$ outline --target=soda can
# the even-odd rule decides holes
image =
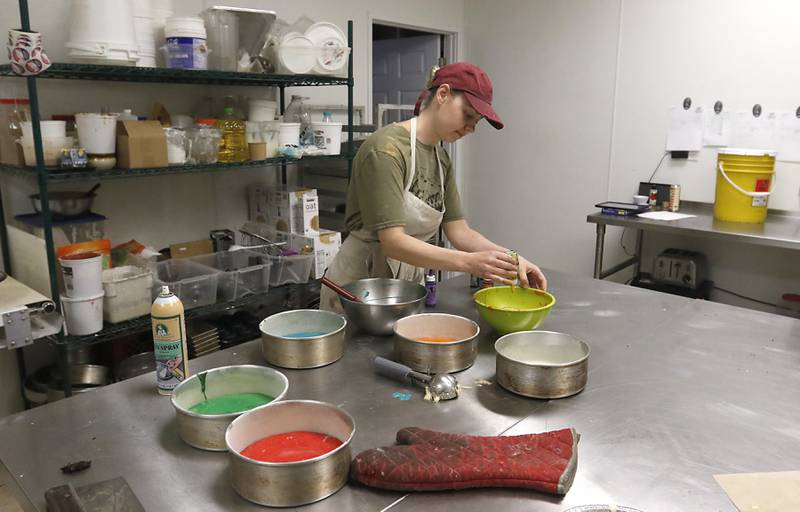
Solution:
[[[678,211],[680,206],[680,185],[671,185],[670,190],[668,206],[668,210],[672,212]]]

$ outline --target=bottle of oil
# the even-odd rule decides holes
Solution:
[[[222,136],[218,158],[218,162],[240,162],[248,160],[249,156],[249,151],[246,138],[246,127],[244,121],[236,117],[233,106],[224,108],[224,115],[218,120],[217,124]]]
[[[158,392],[164,395],[170,395],[176,386],[189,376],[187,338],[183,305],[179,298],[170,292],[168,286],[162,286],[162,289],[152,306],[151,312],[152,334],[153,334]]]

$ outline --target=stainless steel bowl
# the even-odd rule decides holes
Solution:
[[[455,315],[439,313],[429,313],[408,316],[397,321],[394,326],[394,347],[396,358],[402,363],[419,372],[432,373],[450,373],[463,370],[473,365],[477,356],[479,327],[474,321]],[[447,342],[418,341],[422,338],[453,338],[457,341]]]
[[[184,381],[176,387],[171,398],[171,402],[175,409],[178,432],[182,440],[191,446],[209,451],[226,451],[225,432],[229,424],[243,412],[217,415],[201,414],[188,410],[204,400],[199,375],[205,374],[206,386],[206,397],[210,398],[237,393],[262,393],[276,398],[272,402],[280,400],[285,396],[288,388],[288,379],[281,373],[271,368],[254,365],[235,365],[212,369],[195,375]]]
[[[350,443],[355,432],[355,421],[345,410],[330,404],[313,401],[290,400],[272,404],[249,412],[234,420],[228,428],[225,437],[230,460],[231,482],[237,493],[249,501],[266,506],[283,507],[299,506],[319,501],[333,494],[343,487],[347,482],[351,460]],[[295,431],[309,431],[333,436],[342,441],[342,445],[328,453],[316,458],[303,461],[284,463],[270,463],[257,461],[243,456],[240,452],[254,442],[268,436]]]
[[[260,322],[262,356],[268,363],[282,367],[296,369],[316,368],[333,363],[343,356],[345,348],[345,329],[347,322],[343,316],[333,312],[317,310],[292,310],[273,315]]]
[[[115,372],[116,378],[119,381],[129,379],[141,375],[155,371],[156,367],[154,352],[150,351],[130,356],[120,362]]]
[[[340,296],[339,300],[348,318],[358,327],[369,334],[380,336],[392,335],[394,323],[399,319],[419,312],[423,307],[427,291],[421,284],[405,280],[384,278],[372,278],[359,280],[342,287],[362,299],[362,303],[351,301]]]
[[[94,193],[87,194],[86,192],[74,191],[56,191],[48,193],[48,203],[52,215],[62,217],[75,217],[83,215],[89,212],[96,196]],[[42,208],[42,204],[40,194],[32,194],[30,198],[35,211],[40,214]]]
[[[498,339],[495,344],[496,358],[496,381],[504,388],[514,393],[528,397],[547,399],[564,398],[578,393],[586,387],[590,349],[586,342],[567,334],[549,331],[524,331],[506,335]]]

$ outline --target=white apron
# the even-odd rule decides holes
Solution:
[[[351,232],[343,244],[326,273],[327,277],[338,284],[345,285],[364,278],[384,277],[401,279],[423,283],[425,269],[385,257],[380,241],[369,231],[362,229]],[[406,234],[423,241],[428,241],[436,234],[443,219],[445,207],[443,202],[443,211],[438,211],[410,192],[416,172],[416,118],[412,118],[410,124],[411,158],[411,166],[404,192],[404,206],[406,223],[404,229]],[[320,309],[341,312],[342,310],[336,293],[322,285],[321,290]],[[438,152],[434,149],[436,156],[442,191],[442,197],[444,201],[444,173]]]

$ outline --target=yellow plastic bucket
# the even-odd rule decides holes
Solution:
[[[714,208],[714,216],[717,220],[746,223],[763,223],[767,215],[767,203],[774,186],[775,176],[774,166],[776,153],[763,150],[733,149],[719,149],[716,173],[716,188]]]

